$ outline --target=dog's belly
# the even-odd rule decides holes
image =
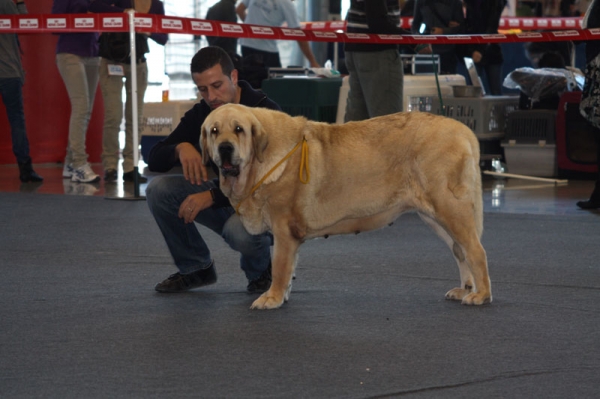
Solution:
[[[332,235],[347,234],[357,234],[366,231],[375,230],[389,225],[395,221],[401,214],[407,211],[407,209],[403,207],[401,208],[395,208],[374,215],[363,217],[342,219],[327,227],[312,230],[308,225],[306,239],[321,237]]]

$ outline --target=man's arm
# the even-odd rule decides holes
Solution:
[[[319,68],[320,66],[315,57],[310,47],[309,42],[303,41],[298,41],[298,44],[302,52],[309,62],[311,67]]]
[[[236,13],[242,22],[243,20],[244,22],[246,15],[246,9],[247,11],[246,5],[242,2],[240,2],[236,8]]]
[[[199,139],[201,123],[198,121],[204,119],[201,114],[200,104],[196,104],[193,108],[185,113],[180,122],[172,133],[164,139],[159,142],[150,150],[148,166],[151,171],[165,173],[180,163],[179,153],[176,147],[182,143],[186,143],[195,148],[198,153],[200,153],[199,144]]]

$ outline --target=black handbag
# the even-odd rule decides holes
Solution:
[[[125,63],[130,63],[130,49],[129,32],[105,32],[100,35],[99,42],[99,55],[102,57],[114,62]],[[147,36],[142,34],[135,34],[136,46],[136,64],[145,60],[144,55],[150,50],[147,42]]]

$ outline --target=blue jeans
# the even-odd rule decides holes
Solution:
[[[148,205],[164,237],[168,247],[177,267],[182,274],[188,274],[208,267],[212,261],[211,253],[194,223],[186,223],[177,215],[181,204],[189,195],[203,192],[215,187],[215,183],[211,181],[198,185],[191,184],[181,175],[164,175],[154,177],[146,188],[146,196]],[[198,213],[195,221],[221,235],[231,248],[241,253],[240,264],[249,281],[258,278],[267,269],[270,262],[270,246],[272,242],[271,234],[266,233],[261,235],[251,235],[246,230],[232,207],[217,208],[211,207]]]
[[[22,86],[23,82],[21,78],[0,78],[0,94],[5,105],[8,120],[11,127],[12,149],[18,163],[23,164],[31,161],[29,150],[29,144],[26,133],[24,109],[23,104]]]

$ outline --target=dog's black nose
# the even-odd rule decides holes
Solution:
[[[218,149],[219,153],[222,158],[231,159],[231,155],[233,154],[234,150],[234,145],[229,142],[224,142],[219,145]]]

